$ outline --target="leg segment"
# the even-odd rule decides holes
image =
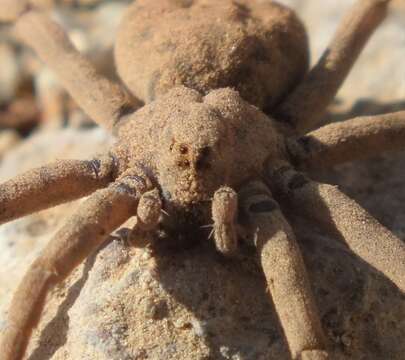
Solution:
[[[20,5],[20,11],[14,10],[15,29],[19,37],[36,51],[41,59],[55,72],[59,79],[75,100],[91,118],[99,124],[110,129],[117,123],[122,116],[133,110],[128,97],[121,87],[113,83],[96,72],[91,63],[76,50],[60,26],[51,20],[41,11],[33,10],[31,1],[15,0],[13,7],[18,8]],[[3,2],[9,0],[0,0],[0,7],[4,9]],[[0,15],[0,20],[5,19]]]
[[[223,187],[215,192],[212,203],[212,216],[214,223],[214,237],[217,250],[226,256],[231,256],[236,253],[238,245],[238,241],[236,227],[236,220],[238,205],[238,200],[236,192],[232,189],[228,187]]]
[[[107,186],[109,182],[114,180],[116,165],[114,158],[110,155],[106,155],[98,159],[94,159],[89,161],[69,160],[61,160],[54,163],[31,170],[8,181],[0,185],[0,224],[4,223],[40,210],[79,198],[87,195],[93,192],[97,189]]]
[[[293,163],[301,167],[309,167],[313,168],[328,167],[345,162],[378,155],[386,151],[405,150],[405,111],[398,112],[382,115],[356,118],[341,122],[328,125],[307,134],[296,140],[289,141],[288,146],[292,159]]]
[[[332,41],[315,67],[311,70],[303,81],[279,107],[276,111],[278,116],[293,125],[300,133],[304,133],[314,127],[335,96],[370,37],[386,16],[389,0],[358,0],[338,29]]]
[[[248,219],[249,227],[255,234],[254,241],[260,255],[260,259],[270,292],[287,340],[293,359],[309,359],[318,360],[327,358],[326,343],[315,303],[307,276],[306,268],[292,230],[280,210],[277,203],[273,199],[269,190],[263,183],[253,182],[243,189],[240,193],[243,210]]]
[[[334,186],[317,183],[309,180],[302,174],[287,166],[272,170],[269,179],[280,196],[285,196],[292,210],[296,210],[314,220],[328,229],[340,235],[351,250],[357,255],[387,277],[401,290],[405,292],[405,243],[391,233],[354,201],[347,197]]]
[[[130,217],[136,213],[138,203],[141,194],[148,190],[150,183],[145,180],[127,173],[119,180],[108,187],[93,194],[58,232],[39,257],[33,262],[14,295],[8,315],[8,324],[3,334],[0,348],[3,360],[18,360],[23,357],[31,331],[38,321],[43,308],[46,295],[50,287],[66,278],[69,273],[104,241],[111,231],[115,229]]]
[[[161,216],[162,210],[162,201],[158,189],[154,189],[147,192],[142,195],[139,202],[137,212],[137,226],[144,231],[152,230],[156,228],[159,222]]]

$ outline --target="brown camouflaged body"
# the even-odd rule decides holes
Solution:
[[[161,189],[168,207],[182,208],[186,211],[189,206],[210,200],[217,189],[226,184],[237,190],[244,181],[261,176],[265,161],[273,157],[280,159],[284,152],[284,143],[277,129],[277,124],[255,107],[242,100],[237,92],[228,88],[215,90],[204,96],[196,91],[183,87],[178,87],[149,104],[127,119],[117,127],[118,142],[115,151],[120,159],[126,159],[125,167],[142,166]]]
[[[224,185],[230,186],[236,190],[247,180],[261,176],[264,163],[269,157],[284,158],[283,144],[275,123],[252,105],[269,112],[302,78],[308,69],[308,43],[305,29],[293,11],[273,1],[245,0],[160,0],[156,1],[138,0],[129,7],[121,24],[115,47],[115,58],[120,77],[134,95],[146,102],[146,106],[130,117],[119,127],[118,158],[127,158],[128,167],[141,165],[153,177],[165,200],[165,208],[179,220],[173,227],[192,222],[187,214],[197,213],[203,222],[211,222],[209,206],[214,192]]]
[[[156,1],[139,0],[129,7],[122,22],[116,41],[115,56],[118,71],[124,82],[134,95],[146,102],[152,101],[176,86],[183,85],[206,94],[213,89],[229,87],[236,88],[244,99],[260,108],[271,109],[301,80],[308,67],[308,43],[305,29],[293,11],[275,2],[254,0],[160,0]]]
[[[119,34],[116,55],[120,75],[134,95],[150,103],[136,113],[137,106],[121,87],[102,76],[72,45],[63,30],[27,0],[4,0],[0,19],[13,20],[18,34],[59,76],[62,82],[78,103],[96,122],[116,132],[118,141],[112,152],[88,161],[63,161],[30,171],[0,185],[0,223],[92,193],[57,233],[32,264],[15,292],[2,334],[1,348],[3,360],[19,360],[23,358],[30,336],[40,317],[49,291],[105,242],[107,236],[132,216],[137,215],[134,237],[139,245],[140,234],[154,229],[158,246],[173,245],[161,239],[173,239],[182,249],[200,238],[199,224],[210,226],[217,250],[227,256],[237,255],[239,228],[256,250],[277,315],[293,359],[320,360],[331,358],[301,253],[293,231],[276,200],[281,201],[288,217],[297,211],[345,242],[352,252],[389,279],[403,292],[405,288],[405,243],[385,228],[363,209],[333,186],[316,183],[294,169],[311,165],[311,160],[322,166],[358,158],[362,153],[375,154],[391,149],[403,149],[404,112],[350,120],[309,133],[335,96],[370,36],[386,16],[390,0],[358,0],[315,67],[300,81],[306,71],[308,63],[306,34],[303,27],[291,11],[269,0],[138,0],[129,9]],[[150,290],[148,278],[164,283],[156,271],[149,267],[141,287]],[[253,105],[277,116],[291,130],[282,132],[280,124],[267,117]],[[224,344],[211,338],[215,350],[207,356],[223,355]],[[183,303],[185,297],[176,293],[170,284],[170,297]],[[131,349],[148,350],[150,343],[144,348],[128,343]],[[212,335],[209,327],[198,336]],[[231,288],[232,303],[237,301]]]

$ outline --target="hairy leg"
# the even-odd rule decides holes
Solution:
[[[297,172],[288,166],[282,166],[270,171],[269,179],[279,195],[285,197],[291,209],[309,217],[333,232],[338,234],[342,237],[349,248],[357,255],[387,277],[401,290],[405,292],[405,243],[395,236],[375,219],[353,200],[349,198],[334,186],[312,182],[302,174]]]
[[[287,340],[293,359],[308,359],[318,360],[327,358],[326,343],[316,306],[308,279],[304,262],[293,232],[283,215],[277,203],[266,186],[260,182],[253,182],[243,188],[240,194],[243,212],[248,218],[249,227],[254,234],[254,244],[257,248],[262,266],[273,301]]]
[[[114,180],[116,170],[116,162],[113,156],[109,154],[87,161],[75,160],[62,160],[34,169],[28,171],[0,185],[0,224],[4,223],[31,213],[85,196],[100,188],[107,186],[110,182]]]
[[[148,190],[151,186],[148,180],[128,172],[107,188],[98,191],[89,198],[57,233],[40,255],[33,263],[15,292],[8,315],[8,323],[2,335],[1,350],[3,360],[18,360],[23,357],[32,329],[36,326],[42,311],[47,293],[50,287],[66,278],[69,273],[104,241],[109,234],[131,216],[136,214],[137,207],[141,194]]]
[[[405,111],[402,111],[383,115],[360,117],[337,123],[330,124],[309,133],[297,139],[289,140],[288,147],[292,162],[300,167],[321,168],[330,167],[345,162],[378,155],[386,151],[405,150]]]
[[[108,185],[114,179],[117,165],[114,158],[110,155],[106,155],[92,160],[60,160],[50,164],[31,170],[8,181],[0,185],[0,224],[7,222],[32,213],[41,210],[80,198]]]
[[[321,117],[343,83],[368,40],[375,30],[385,18],[390,0],[358,0],[340,25],[332,41],[319,61],[309,73],[300,85],[281,104],[276,111],[279,118],[288,122],[296,128],[299,133],[304,133],[314,128]]]
[[[236,220],[238,205],[238,198],[236,192],[232,189],[228,187],[222,187],[215,192],[212,203],[212,216],[214,223],[214,238],[217,250],[226,256],[233,256],[237,252],[238,242],[236,227]]]
[[[35,10],[32,1],[22,0],[13,0],[10,4],[12,11],[5,11],[4,15],[0,15],[0,20],[14,20],[16,33],[24,42],[35,50],[40,58],[54,71],[63,85],[69,92],[75,100],[91,118],[99,124],[110,129],[119,121],[121,117],[136,109],[131,102],[128,95],[119,85],[112,82],[98,73],[90,62],[77,51],[61,27],[39,10]],[[0,8],[5,9],[9,0],[0,0]]]

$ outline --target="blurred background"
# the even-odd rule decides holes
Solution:
[[[42,65],[31,51],[23,47],[15,38],[9,26],[0,24],[0,159],[23,139],[36,130],[55,129],[63,127],[84,128],[92,126],[92,122],[87,118],[59,85],[49,69]],[[394,0],[390,16],[383,26],[373,37],[339,94],[338,98],[331,110],[333,116],[327,119],[339,120],[357,113],[377,113],[401,108],[405,91],[405,68],[403,63],[405,6],[403,0]],[[129,0],[104,1],[100,0],[35,0],[43,6],[53,9],[53,18],[61,23],[77,47],[90,58],[98,69],[111,78],[115,77],[112,52],[116,29]],[[355,0],[345,0],[323,3],[307,0],[281,0],[280,2],[296,9],[308,29],[310,41],[312,63],[317,60],[327,45],[339,21]]]
[[[60,86],[49,69],[44,66],[29,49],[24,48],[13,35],[12,29],[7,25],[1,25],[0,31],[0,158],[23,138],[27,137],[32,131],[64,127],[68,125],[72,127],[82,127],[91,126],[91,122],[83,114]],[[99,0],[77,1],[65,0],[61,1],[39,0],[43,6],[54,10],[53,15],[54,19],[61,23],[78,49],[87,55],[99,70],[109,76],[114,78],[114,71],[112,51],[116,28],[128,1],[103,1]]]

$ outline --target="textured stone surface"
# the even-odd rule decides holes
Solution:
[[[87,117],[66,94],[66,93],[50,70],[39,61],[32,51],[22,47],[9,25],[1,25],[0,30],[0,59],[1,63],[0,72],[0,130],[4,127],[21,129],[21,123],[29,121],[31,126],[39,122],[49,128],[56,128],[68,122],[73,126],[88,125],[90,121]],[[115,32],[128,0],[105,1],[101,0],[68,0],[64,1],[44,0],[33,1],[43,7],[51,9],[50,16],[62,25],[77,48],[89,58],[99,71],[104,73],[111,77],[116,77],[113,69],[112,48],[115,37]],[[20,97],[34,86],[37,103],[41,109],[41,114],[33,120],[23,113],[13,114],[12,107],[15,99]]]
[[[262,277],[251,256],[246,252],[240,261],[226,261],[214,252],[208,242],[198,247],[175,253],[164,251],[155,254],[149,249],[130,245],[119,236],[114,236],[101,249],[50,294],[43,319],[31,342],[29,360],[64,359],[230,359],[234,360],[287,359],[286,350],[273,308],[268,302]],[[309,271],[323,323],[337,359],[402,359],[405,348],[405,297],[387,279],[350,253],[340,244],[326,234],[320,233],[314,224],[295,218],[294,223]],[[356,115],[404,109],[405,64],[402,59],[405,49],[405,24],[399,10],[391,16],[374,37],[340,93],[333,119],[341,119]],[[328,173],[311,175],[338,184],[401,238],[405,238],[405,155],[385,155],[370,161],[346,165]],[[0,231],[0,328],[4,325],[4,316],[12,292],[28,265],[72,210],[81,205],[78,201],[1,226]],[[17,173],[59,157],[85,157],[105,146],[107,140],[101,131],[66,130],[39,134],[5,156],[0,168],[0,178],[4,180]],[[300,12],[309,29],[314,59],[326,45],[339,19],[353,1],[321,2],[310,0],[289,0]],[[137,244],[145,243],[141,237],[135,237]]]

